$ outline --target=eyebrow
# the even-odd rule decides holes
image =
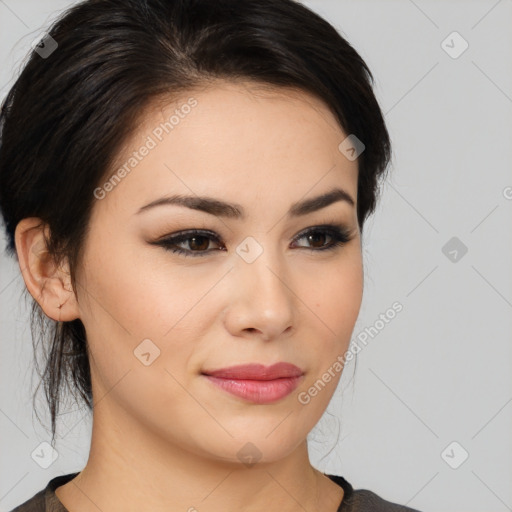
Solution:
[[[234,203],[228,203],[214,198],[208,197],[175,195],[158,198],[142,207],[135,213],[139,214],[152,208],[165,205],[174,205],[183,206],[192,209],[202,211],[215,216],[237,219],[245,219],[244,209],[241,205]],[[336,188],[326,193],[309,199],[299,201],[293,204],[287,213],[288,217],[295,217],[302,216],[317,211],[330,205],[336,202],[346,202],[355,207],[355,203],[351,196],[344,190],[340,188]]]

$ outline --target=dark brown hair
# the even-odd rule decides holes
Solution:
[[[365,149],[358,158],[357,214],[361,232],[365,220],[375,209],[380,180],[386,171],[391,155],[390,140],[381,111],[373,92],[374,77],[361,57],[333,26],[305,6],[292,0],[87,0],[65,11],[50,29],[46,54],[34,50],[3,103],[0,118],[0,208],[7,236],[7,254],[16,256],[14,237],[16,225],[25,217],[37,217],[49,227],[48,250],[58,263],[64,258],[69,262],[73,289],[77,290],[75,276],[95,199],[93,192],[112,171],[112,162],[151,102],[199,87],[219,78],[231,80],[247,79],[271,86],[296,88],[315,94],[331,109],[346,134],[353,134],[364,143]],[[32,300],[32,340],[41,339],[44,349],[44,370],[40,373],[51,415],[53,440],[63,385],[67,385],[76,398],[82,398],[88,408],[92,408],[91,382],[85,329],[81,321],[56,322],[45,316],[37,302]]]

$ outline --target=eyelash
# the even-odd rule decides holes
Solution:
[[[214,233],[207,231],[192,229],[171,237],[167,237],[151,243],[162,247],[166,250],[186,256],[201,257],[213,251],[212,250],[198,251],[193,251],[176,247],[177,244],[187,241],[195,237],[206,238],[220,244],[220,239]],[[294,241],[297,241],[312,234],[325,234],[333,239],[329,246],[321,248],[317,248],[299,247],[314,252],[321,252],[333,250],[344,245],[352,239],[352,235],[350,230],[339,224],[328,224],[314,227],[300,233],[295,237]]]

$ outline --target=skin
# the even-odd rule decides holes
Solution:
[[[245,512],[337,511],[344,491],[309,463],[306,438],[325,411],[341,376],[339,371],[307,405],[300,403],[297,395],[311,387],[347,349],[361,304],[363,288],[361,239],[355,207],[343,200],[298,218],[285,215],[292,204],[341,187],[357,202],[357,160],[349,161],[337,148],[346,135],[326,105],[308,93],[290,89],[264,89],[251,82],[217,82],[209,87],[191,92],[177,102],[156,106],[146,113],[133,136],[120,153],[116,165],[123,162],[144,143],[149,133],[192,95],[199,103],[104,199],[95,200],[81,265],[77,272],[77,291],[73,294],[67,264],[57,266],[46,254],[37,218],[24,219],[16,228],[16,245],[26,286],[50,318],[63,321],[80,318],[86,329],[90,353],[94,406],[91,449],[87,465],[76,478],[56,490],[57,497],[71,511],[172,511]],[[200,371],[253,362],[269,365],[281,361],[291,362],[306,372],[297,390],[276,403],[260,405],[238,398],[212,385]],[[174,194],[209,196],[240,205],[247,215],[244,219],[224,218],[176,205],[157,206],[137,215],[139,208],[162,196]],[[149,242],[192,228],[214,231],[221,241],[181,242],[181,248],[210,252],[204,256],[182,256]],[[330,238],[294,240],[302,230],[337,221],[352,231],[351,240],[329,252],[315,249],[330,244]],[[160,356],[146,367],[133,353],[143,339],[150,339],[160,350]],[[250,235],[263,247],[263,253],[249,265],[235,250]],[[257,447],[261,457],[253,466],[244,465],[236,454],[248,441]]]

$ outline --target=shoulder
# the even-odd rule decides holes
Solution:
[[[341,476],[325,473],[329,478],[343,488],[344,492],[344,496],[337,512],[420,512],[420,511],[388,501],[371,491],[366,489],[354,489],[352,485],[345,478]]]
[[[343,500],[342,505],[339,510],[339,512],[409,512],[420,512],[420,511],[395,503],[388,501],[371,491],[366,489],[361,489],[357,490],[354,490],[346,500]]]
[[[56,476],[48,482],[47,486],[36,493],[30,498],[9,512],[67,512],[67,511],[58,499],[55,493],[55,489],[61,485],[65,484],[76,476],[78,472],[77,472]]]

